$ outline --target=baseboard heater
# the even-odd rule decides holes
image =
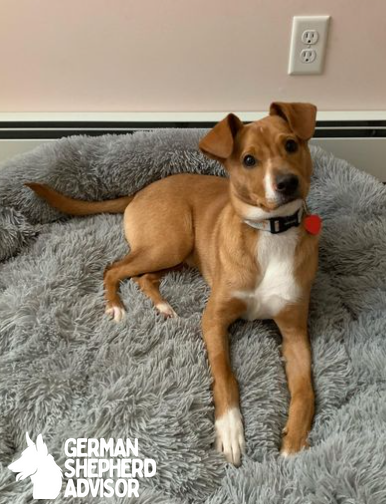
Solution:
[[[209,128],[226,115],[221,113],[161,114],[92,113],[78,114],[4,114],[0,114],[0,163],[15,154],[26,151],[42,143],[74,135],[82,135],[97,136],[105,134],[128,134],[141,130],[150,130],[162,128]],[[320,146],[347,160],[359,168],[386,182],[386,112],[352,113],[341,113],[339,118],[339,112],[324,112],[318,121],[314,138],[311,143]],[[239,113],[244,122],[248,122],[263,116],[264,113]]]

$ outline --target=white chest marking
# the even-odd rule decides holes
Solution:
[[[271,319],[281,311],[288,303],[295,302],[300,296],[300,289],[294,277],[294,271],[295,251],[298,239],[298,228],[292,228],[283,233],[275,235],[261,230],[258,240],[257,253],[257,259],[260,271],[256,284],[255,290],[249,291],[241,291],[235,292],[236,296],[247,302],[247,311],[244,316],[247,320],[264,319]]]

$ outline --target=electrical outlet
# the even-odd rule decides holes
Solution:
[[[321,74],[323,70],[328,31],[330,16],[295,16],[293,20],[288,74],[292,75],[309,74]]]
[[[314,30],[305,30],[302,34],[301,38],[302,42],[306,45],[312,45],[316,44],[319,38],[319,35],[317,31],[313,29]]]
[[[300,54],[300,61],[304,64],[309,64],[313,63],[316,59],[317,55],[315,50],[313,49],[303,49]]]

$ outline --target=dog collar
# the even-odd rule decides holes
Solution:
[[[274,217],[259,221],[255,221],[247,219],[244,220],[244,223],[256,229],[270,232],[272,234],[278,234],[284,232],[293,227],[297,227],[301,224],[303,213],[303,206],[293,214],[288,216],[282,216]]]

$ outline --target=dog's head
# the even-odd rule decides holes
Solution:
[[[32,475],[38,470],[39,466],[42,462],[42,460],[48,456],[47,446],[44,442],[41,434],[37,437],[36,444],[32,441],[26,432],[27,448],[22,453],[20,458],[9,465],[8,468],[15,473],[19,473],[16,478],[16,481],[23,480]]]
[[[249,219],[258,219],[268,215],[287,215],[299,208],[308,194],[312,169],[312,163],[307,141],[313,136],[316,118],[316,106],[306,103],[290,103],[276,102],[271,104],[269,116],[245,126],[235,114],[230,114],[213,128],[200,142],[200,149],[206,155],[221,162],[230,175],[232,201],[240,214]]]

